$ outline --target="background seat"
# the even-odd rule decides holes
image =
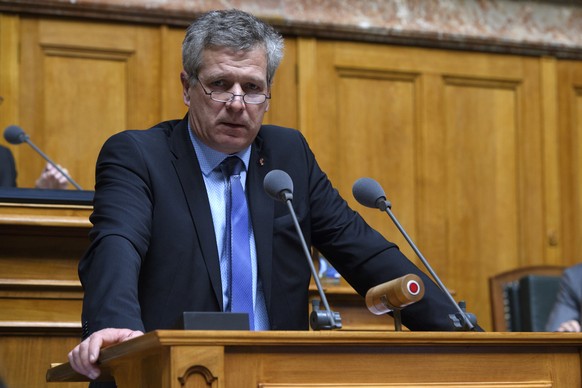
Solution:
[[[522,267],[500,273],[489,278],[490,298],[491,304],[493,331],[544,331],[546,321],[553,305],[559,286],[559,281],[564,270],[565,266],[541,265],[535,266]]]

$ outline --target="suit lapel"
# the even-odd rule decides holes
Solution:
[[[271,299],[273,246],[272,245],[273,237],[273,226],[274,204],[273,200],[267,195],[263,188],[263,181],[266,174],[271,170],[269,158],[263,154],[262,145],[262,141],[259,131],[259,135],[253,144],[250,161],[246,187],[256,246],[259,274],[262,284],[268,311]]]
[[[212,285],[215,296],[222,310],[224,310],[222,292],[219,259],[214,229],[210,207],[202,174],[188,132],[187,117],[177,125],[171,136],[171,146],[176,158],[173,162],[185,196],[194,225],[194,237],[197,237]]]

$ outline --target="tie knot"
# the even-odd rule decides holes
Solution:
[[[237,156],[229,156],[222,161],[220,165],[221,170],[226,177],[229,177],[233,175],[240,175],[241,169],[242,171],[243,165],[242,160]]]

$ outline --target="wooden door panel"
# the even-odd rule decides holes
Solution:
[[[104,142],[112,133],[127,128],[127,111],[126,62],[87,58],[86,57],[76,58],[56,56],[47,58],[44,64],[45,77],[44,124],[40,132],[37,127],[30,131],[33,140],[43,145],[43,150],[54,158],[56,162],[66,167],[78,183],[87,190],[93,190],[93,174],[98,154]]]
[[[444,163],[445,177],[440,191],[433,194],[442,198],[442,205],[445,209],[446,250],[439,265],[449,287],[458,291],[458,297],[466,298],[469,308],[474,309],[478,306],[487,306],[489,302],[488,293],[483,292],[486,279],[500,268],[518,266],[520,257],[519,170],[516,155],[519,151],[518,136],[519,128],[516,115],[517,85],[510,85],[506,88],[493,82],[474,84],[469,80],[449,80],[444,86],[445,125],[443,129],[446,149]]]
[[[22,49],[22,64],[20,72],[21,116],[20,124],[37,146],[57,162],[68,169],[70,174],[84,189],[92,190],[94,185],[94,172],[96,159],[102,144],[110,135],[128,128],[146,129],[160,118],[160,97],[158,91],[160,76],[159,33],[153,28],[101,23],[88,23],[33,19],[23,19],[21,23]],[[19,174],[19,186],[31,188],[45,162],[24,144],[15,150]]]
[[[582,63],[574,61],[561,61],[557,66],[558,99],[561,103],[558,108],[559,140],[561,147],[559,172],[561,185],[562,210],[564,222],[563,238],[564,250],[564,260],[571,265],[582,261],[582,215]]]
[[[366,213],[366,220],[377,228],[387,227],[389,235],[413,258],[412,252],[386,215],[374,209],[365,209],[354,200],[351,194],[351,187],[357,179],[364,176],[376,179],[383,187],[389,200],[393,203],[393,210],[408,232],[415,236],[416,229],[414,209],[403,204],[415,200],[416,195],[415,178],[418,174],[414,152],[417,145],[417,123],[415,118],[417,87],[415,76],[407,74],[338,68],[337,126],[329,136],[329,140],[333,145],[324,156],[323,167],[333,178],[334,185],[342,189],[344,196],[352,206]],[[367,115],[357,115],[353,112],[367,112]]]

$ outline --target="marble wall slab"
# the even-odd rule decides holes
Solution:
[[[582,0],[362,0],[123,0],[0,0],[0,11],[40,13],[92,17],[180,25],[187,25],[196,14],[213,9],[240,8],[266,19],[283,32],[298,35],[381,42],[412,45],[444,47],[475,50],[514,52],[524,54],[543,55],[547,54],[562,57],[582,58]]]

